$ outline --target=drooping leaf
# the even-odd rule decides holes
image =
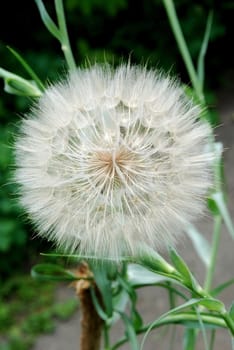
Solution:
[[[37,97],[41,96],[42,92],[41,91],[37,86],[34,81],[27,80],[2,68],[0,68],[0,75],[4,80],[4,90],[8,93],[16,95],[25,96]]]
[[[58,27],[51,18],[46,9],[42,1],[43,0],[35,0],[37,6],[40,13],[41,18],[44,24],[50,33],[56,38],[60,41],[61,39],[61,35]]]
[[[143,338],[141,345],[141,349],[145,348],[144,347],[144,344],[151,330],[161,321],[167,317],[172,315],[189,307],[193,307],[199,305],[199,303],[204,299],[190,299],[190,300],[181,305],[180,305],[175,308],[170,310],[159,317],[158,319],[151,323]]]
[[[141,348],[142,349],[147,336],[152,329],[163,320],[170,316],[177,314],[180,315],[180,311],[182,311],[190,307],[194,308],[195,307],[199,305],[201,305],[205,307],[211,311],[223,312],[224,306],[224,304],[218,300],[211,298],[201,298],[197,299],[193,298],[188,301],[170,310],[159,317],[158,319],[151,323],[151,324],[146,332],[142,341]],[[196,314],[196,318],[197,320],[197,316]]]
[[[32,268],[31,273],[32,277],[40,281],[73,281],[78,280],[77,276],[76,276],[71,272],[67,270],[66,270],[60,266],[53,264],[37,264]]]

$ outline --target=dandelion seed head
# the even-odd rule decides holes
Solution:
[[[68,252],[112,258],[118,260],[124,255],[137,254],[140,245],[146,245],[160,249],[167,244],[175,242],[187,223],[195,220],[204,211],[204,200],[211,183],[211,167],[213,156],[209,146],[210,126],[198,118],[202,109],[187,98],[183,90],[176,81],[158,72],[135,66],[123,65],[114,70],[107,66],[96,65],[86,69],[79,69],[68,76],[66,80],[49,87],[22,123],[20,136],[16,140],[16,158],[17,168],[15,176],[21,188],[21,202],[36,225],[40,234],[55,242]]]

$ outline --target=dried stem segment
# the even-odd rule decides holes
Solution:
[[[96,294],[101,304],[101,295],[99,291],[92,280],[83,280],[79,280],[76,284],[76,292],[80,300],[80,304],[82,316],[81,325],[80,350],[99,350],[100,348],[103,320],[99,316],[92,301],[91,290],[91,284],[95,289]],[[83,263],[79,266],[77,273],[79,277],[88,278],[92,277],[92,273],[90,271],[87,264]]]

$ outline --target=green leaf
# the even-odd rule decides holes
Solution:
[[[203,298],[195,299],[193,298],[183,304],[178,306],[173,309],[170,310],[159,317],[156,321],[152,322],[150,326],[146,332],[142,341],[141,348],[142,349],[147,336],[148,336],[149,332],[163,320],[169,316],[176,314],[180,315],[180,313],[179,312],[190,307],[194,307],[200,305],[201,305],[212,311],[222,312],[224,307],[223,303],[215,299],[209,298]]]
[[[103,309],[99,302],[95,292],[94,288],[91,288],[91,295],[93,303],[98,314],[101,319],[105,321],[108,321],[109,318],[107,314]]]
[[[19,53],[12,48],[8,46],[7,47],[10,52],[11,52],[24,68],[31,77],[33,80],[37,85],[42,92],[43,92],[45,88],[44,85],[40,79],[37,75],[29,65]]]
[[[167,262],[164,258],[155,251],[152,249],[143,247],[143,249],[141,249],[140,254],[137,260],[137,263],[151,270],[156,271],[161,274],[161,273],[165,275],[169,276],[173,274],[177,275],[177,272],[174,267]]]
[[[169,251],[170,257],[174,265],[179,273],[183,276],[185,284],[193,289],[197,290],[198,284],[195,280],[187,265],[177,252],[173,247],[169,247]]]
[[[210,292],[211,295],[214,296],[218,295],[218,294],[231,285],[234,284],[234,279],[231,279],[227,281],[226,282],[221,284]]]
[[[94,264],[90,263],[89,264],[94,275],[94,278],[98,288],[102,296],[104,305],[105,305],[105,311],[109,319],[111,316],[112,318],[113,310],[112,295],[111,282],[108,277],[108,270],[109,264],[104,262],[99,263],[97,262],[92,263]]]
[[[42,93],[38,87],[36,85],[34,81],[30,81],[23,78],[4,69],[0,68],[0,75],[4,80],[4,89],[7,93],[14,94],[14,95],[38,97],[42,95]]]
[[[233,239],[234,237],[234,227],[228,210],[226,204],[223,193],[221,192],[215,192],[217,193],[213,193],[211,197],[214,201],[215,202],[220,213],[229,232]]]
[[[221,214],[220,213],[215,201],[215,200],[210,197],[207,200],[207,205],[213,216],[217,216]]]
[[[211,311],[215,311],[221,313],[225,311],[225,307],[223,303],[221,301],[214,299],[208,298],[204,298],[198,303],[201,305],[205,307],[209,310]]]
[[[168,316],[156,321],[152,324],[150,323],[141,328],[138,332],[138,334],[147,332],[144,337],[143,341],[141,344],[141,349],[143,349],[145,339],[150,331],[153,329],[158,328],[165,325],[176,324],[180,324],[192,328],[196,328],[201,329],[201,322],[198,321],[198,317],[196,312],[191,311],[189,312],[181,312]],[[213,314],[209,314],[202,312],[199,313],[203,324],[205,328],[212,329],[221,328],[228,328],[225,322],[221,316]],[[112,346],[112,350],[118,349],[120,345],[124,344],[127,340],[126,337],[123,337]]]
[[[229,311],[229,314],[233,321],[234,321],[234,301],[233,301]]]
[[[48,13],[42,1],[43,0],[35,0],[37,6],[39,10],[41,18],[44,24],[50,33],[56,38],[60,41],[61,41],[61,35],[60,31],[58,27],[51,18]]]
[[[96,265],[100,263],[100,259],[99,257],[92,255],[92,256],[77,254],[72,254],[54,253],[41,253],[39,254],[43,256],[54,257],[59,257],[70,258],[74,258],[78,260],[76,261],[85,260],[90,264],[95,265]],[[101,259],[102,262],[109,264],[108,271],[109,272],[110,272],[109,269],[111,269],[111,274],[113,273],[112,268],[110,265],[111,263],[115,263],[116,261],[115,259],[109,258],[105,258],[105,257]],[[125,258],[122,259],[125,261]]]
[[[125,325],[125,332],[131,346],[131,349],[134,350],[138,350],[139,348],[138,342],[137,340],[137,336],[135,330],[131,321],[124,313],[120,312],[120,315]]]
[[[197,253],[203,263],[207,266],[209,266],[210,261],[211,257],[211,248],[209,243],[203,235],[192,225],[188,225],[186,228],[186,232],[189,237],[190,238]]]
[[[170,310],[159,317],[156,321],[152,322],[150,326],[146,332],[143,338],[141,345],[141,349],[143,349],[145,341],[151,330],[165,318],[178,312],[192,306],[196,306],[204,299],[190,299],[190,300],[179,306],[175,308]]]
[[[151,271],[140,265],[134,264],[128,264],[126,273],[127,275],[127,280],[129,284],[135,287],[150,285],[154,285],[165,281],[171,281],[173,280],[165,276],[160,275]]]
[[[137,298],[136,293],[134,289],[130,283],[126,280],[120,276],[118,276],[118,281],[119,283],[125,291],[129,294],[131,301],[135,302]]]
[[[123,288],[129,295],[130,305],[130,310],[132,323],[134,327],[135,330],[137,330],[141,327],[143,322],[141,317],[136,308],[137,298],[137,294],[135,290],[128,280],[124,279],[120,276],[119,275],[118,280],[120,284]]]
[[[143,323],[142,317],[141,316],[135,307],[135,305],[131,305],[133,306],[131,312],[131,319],[134,329],[137,331],[142,327]]]
[[[113,298],[113,309],[114,311],[112,316],[108,321],[109,324],[111,325],[115,323],[120,317],[120,313],[124,311],[129,300],[129,296],[127,292],[123,289],[121,289],[119,293],[115,296]]]
[[[53,264],[37,264],[32,268],[31,273],[32,277],[40,281],[74,281],[80,279],[72,273],[57,265]]]
[[[193,311],[181,311],[181,312],[170,315],[158,320],[157,324],[155,324],[153,328],[160,327],[161,325],[172,324],[180,324],[185,326],[189,328],[194,328],[201,329],[201,325],[199,321],[197,312]],[[209,328],[215,328],[220,327],[227,328],[227,327],[224,320],[223,320],[221,316],[209,313],[199,312],[199,315],[203,323],[204,327]],[[151,327],[151,323],[150,325],[143,327],[146,328]]]
[[[25,96],[32,96],[37,97],[41,95],[41,94],[33,81],[21,81],[14,79],[5,79],[4,83],[4,88],[5,92],[16,95]]]

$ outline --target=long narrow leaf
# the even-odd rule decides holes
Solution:
[[[36,83],[40,89],[40,90],[44,91],[44,85],[40,79],[37,75],[29,65],[24,59],[21,55],[12,48],[8,46],[7,47],[10,52],[11,52],[24,68],[31,77]]]
[[[219,286],[212,290],[210,294],[213,296],[215,296],[219,294],[225,289],[231,285],[234,284],[234,279],[231,279],[227,281],[226,282],[219,285]]]
[[[137,331],[137,335],[138,334],[146,333],[149,329],[153,329],[158,328],[165,325],[176,324],[183,325],[187,327],[200,329],[200,324],[197,318],[197,312],[190,312],[181,312],[177,314],[173,314],[162,319],[158,320],[158,322],[153,324],[153,328],[151,323],[146,325]],[[204,327],[212,329],[220,328],[227,328],[225,321],[219,316],[214,314],[208,314],[201,311],[200,316],[202,317],[202,321],[204,325]],[[112,350],[116,350],[122,345],[127,342],[128,338],[124,337],[117,341],[111,349]]]
[[[112,297],[111,282],[108,278],[108,265],[103,262],[101,264],[95,263],[90,265],[90,267],[94,275],[94,278],[100,292],[102,296],[104,305],[105,305],[105,311],[108,316],[108,318],[112,317],[113,311],[113,302]]]
[[[73,254],[72,254],[54,253],[41,253],[39,254],[43,256],[54,257],[74,258],[78,260],[85,260],[93,262],[95,265],[95,261],[97,262],[101,259],[96,256],[92,255],[92,256],[87,255]],[[104,258],[106,257],[102,258],[103,262],[115,262],[115,260],[111,258]]]
[[[77,276],[76,276],[72,273],[57,265],[53,264],[37,264],[32,268],[31,273],[32,277],[40,281],[73,281],[78,280]]]
[[[165,318],[189,307],[199,305],[199,303],[203,300],[201,299],[190,299],[189,301],[175,308],[170,310],[159,317],[156,321],[152,322],[150,326],[146,332],[144,336],[142,341],[140,350],[143,350],[144,344],[150,332],[159,322]]]
[[[186,232],[189,237],[190,238],[197,253],[203,263],[207,266],[209,265],[211,257],[211,248],[209,243],[201,233],[192,225],[188,225],[186,228]]]
[[[35,0],[37,6],[39,10],[41,18],[44,24],[50,33],[60,41],[61,41],[61,35],[59,29],[49,15],[42,1],[43,0]]]
[[[125,325],[125,328],[126,334],[128,338],[129,342],[131,345],[131,350],[138,350],[139,348],[138,342],[137,340],[137,336],[135,330],[131,321],[124,313],[120,312],[120,315]]]
[[[127,279],[130,284],[135,287],[138,287],[148,285],[155,285],[155,284],[167,281],[173,281],[173,280],[169,278],[150,271],[144,267],[140,265],[134,264],[128,264],[126,273],[127,275]]]
[[[211,195],[212,198],[215,202],[220,213],[229,232],[233,239],[234,239],[234,227],[225,201],[224,196],[222,192],[217,192]]]
[[[201,298],[197,299],[191,299],[183,304],[178,306],[175,308],[170,310],[159,317],[156,321],[152,322],[150,326],[144,336],[141,346],[141,350],[143,349],[143,346],[145,342],[146,338],[151,330],[156,326],[158,322],[169,316],[177,313],[189,307],[194,307],[200,305],[204,306],[211,311],[215,311],[222,312],[224,308],[224,307],[223,303],[215,299],[209,298]]]
[[[4,90],[8,93],[16,95],[25,96],[39,97],[42,93],[36,85],[34,81],[27,80],[21,77],[2,68],[0,68],[0,75],[4,80]]]
[[[136,262],[141,265],[153,271],[157,272],[161,274],[168,275],[168,276],[172,274],[177,275],[177,272],[175,268],[171,265],[158,253],[154,250],[149,248],[149,247],[142,246],[141,249],[140,254]]]
[[[98,314],[100,318],[104,320],[105,321],[109,320],[108,319],[108,316],[103,309],[100,304],[93,288],[91,288],[91,295],[93,303]]]
[[[193,276],[184,260],[182,258],[173,247],[169,247],[169,252],[171,260],[179,273],[183,276],[185,284],[191,287],[196,287],[197,284]]]
[[[120,313],[124,311],[129,300],[129,296],[127,292],[123,289],[117,294],[117,295],[113,297],[113,307],[114,311],[112,317],[108,319],[109,324],[111,325],[115,323],[120,317]]]

